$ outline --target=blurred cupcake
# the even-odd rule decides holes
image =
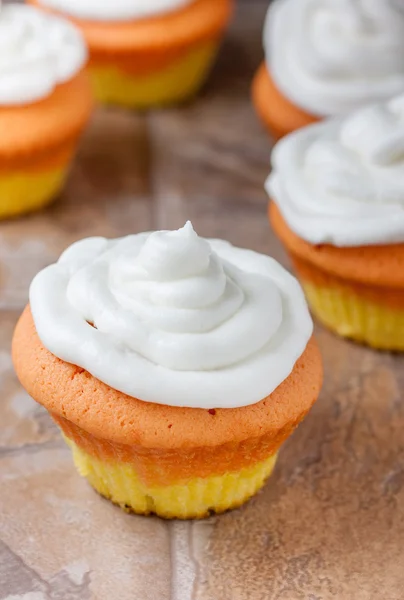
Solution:
[[[78,30],[70,23],[27,6],[7,5],[1,8],[0,17],[0,219],[41,208],[53,199],[62,189],[79,137],[90,116],[92,107],[92,97],[90,83],[83,71],[87,56],[85,44]]]
[[[312,323],[303,294],[296,280],[271,258],[218,241],[199,238],[189,223],[178,231],[141,234],[110,241],[103,238],[89,238],[70,246],[56,263],[39,273],[30,287],[30,302],[17,325],[13,342],[13,361],[21,382],[34,399],[45,406],[61,429],[72,451],[78,470],[99,493],[126,509],[143,514],[155,513],[168,518],[193,518],[239,506],[260,489],[273,470],[278,449],[310,409],[318,395],[322,378],[322,364],[317,346],[312,336]]]
[[[269,8],[264,29],[264,44],[266,59],[257,72],[253,85],[253,100],[258,113],[271,135],[277,139],[299,128],[326,117],[349,113],[368,103],[384,101],[404,91],[404,3],[379,0],[364,0],[360,3],[349,0],[289,0],[276,0]]]
[[[97,99],[103,103],[142,108],[178,102],[193,96],[203,84],[213,63],[225,28],[231,15],[234,0],[117,0],[113,2],[104,0],[30,0],[36,5],[60,12],[71,18],[83,32],[90,49],[90,70]]]
[[[273,201],[270,205],[270,219],[274,229],[290,253],[314,314],[328,327],[339,334],[381,349],[404,350],[404,95],[385,103],[361,109],[350,117],[327,121],[310,126],[292,134],[278,143],[273,152],[273,172],[267,183],[267,190]]]

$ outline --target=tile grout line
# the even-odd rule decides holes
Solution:
[[[194,585],[196,580],[197,572],[195,563],[191,558],[191,552],[190,543],[192,522],[188,521],[173,521],[168,524],[169,530],[169,536],[171,564],[171,583],[170,600],[194,600]]]

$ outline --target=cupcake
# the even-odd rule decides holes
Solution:
[[[312,334],[312,323],[303,294],[296,280],[271,258],[220,241],[198,238],[190,223],[178,231],[145,233],[110,241],[103,238],[89,238],[71,245],[56,263],[37,274],[30,288],[30,303],[17,324],[13,342],[13,360],[19,380],[34,399],[45,407],[62,430],[80,474],[101,494],[123,508],[141,514],[153,513],[166,518],[198,518],[239,506],[259,490],[274,468],[278,449],[304,417],[319,394],[322,378],[321,358]]]
[[[253,99],[257,112],[271,135],[277,139],[297,129],[327,117],[348,114],[366,104],[386,101],[394,96],[404,92],[404,7],[402,3],[383,0],[354,2],[350,0],[276,0],[269,8],[264,29],[265,60],[257,72],[253,84]]]
[[[36,5],[62,13],[72,19],[81,30],[90,48],[90,71],[96,96],[99,102],[137,108],[144,108],[179,102],[193,96],[203,84],[215,59],[223,32],[230,18],[234,0],[117,0],[113,1],[85,0],[30,0]]]
[[[333,119],[307,127],[287,136],[276,145],[273,154],[273,169],[266,186],[273,201],[270,205],[270,219],[274,229],[290,254],[313,312],[322,323],[337,333],[380,349],[404,350],[404,95],[387,102],[360,109],[350,117]]]
[[[85,44],[80,33],[74,26],[60,18],[48,15],[32,7],[17,5],[5,5],[0,12],[0,218],[14,216],[43,207],[61,191],[80,135],[90,116],[92,108],[91,86],[83,70],[87,56]]]

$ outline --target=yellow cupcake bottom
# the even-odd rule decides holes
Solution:
[[[62,189],[67,175],[68,168],[64,166],[36,172],[12,171],[0,175],[0,219],[18,216],[18,215],[40,209],[49,204]]]
[[[164,518],[190,519],[207,517],[213,513],[220,513],[243,504],[261,488],[273,470],[278,455],[274,454],[264,461],[236,472],[205,478],[190,479],[187,483],[169,485],[162,487],[151,487],[144,484],[139,478],[133,466],[128,463],[108,462],[92,456],[85,452],[70,439],[64,438],[72,450],[74,462],[79,473],[86,478],[96,491],[127,511],[145,515],[154,514]]]
[[[348,288],[335,286],[331,287],[323,287],[303,279],[302,283],[308,302],[313,313],[325,326],[340,335],[368,345],[376,349],[398,351],[404,351],[404,311],[379,304],[361,296]]]
[[[146,75],[133,75],[113,66],[91,66],[90,71],[95,95],[98,101],[104,104],[113,104],[131,108],[146,108],[156,106],[161,106],[182,101],[195,95],[205,81],[213,63],[218,50],[218,41],[210,41],[202,44],[191,50],[187,54],[163,69],[154,73]]]

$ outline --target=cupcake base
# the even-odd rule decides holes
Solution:
[[[65,438],[73,453],[74,462],[79,473],[86,478],[96,491],[125,510],[144,515],[155,514],[166,519],[197,519],[238,507],[247,501],[264,485],[265,481],[271,474],[275,465],[277,454],[273,454],[265,460],[235,472],[203,478],[193,478],[183,483],[152,487],[142,482],[133,465],[128,463],[101,460],[87,453],[71,440]]]
[[[309,340],[303,353],[297,360],[290,374],[271,394],[255,404],[237,408],[221,408],[213,409],[182,407],[148,402],[125,394],[104,384],[84,369],[59,359],[43,346],[36,331],[31,312],[28,306],[16,326],[12,347],[13,364],[20,381],[30,395],[46,408],[72,447],[75,461],[79,471],[99,492],[124,508],[142,514],[154,513],[167,518],[200,518],[241,505],[260,489],[273,470],[278,450],[304,418],[317,398],[322,382],[322,364],[318,346],[313,337]]]
[[[326,327],[340,335],[381,350],[404,351],[404,306],[402,310],[373,302],[349,289],[349,286],[335,285],[331,287],[322,287],[315,283],[300,279],[310,307],[315,317]]]
[[[90,117],[93,106],[93,99],[90,82],[86,72],[82,71],[70,80],[57,86],[50,95],[41,100],[22,106],[0,106],[0,171],[0,219],[13,217],[42,208],[56,198],[64,184],[82,132]]]
[[[184,54],[158,71],[146,74],[135,74],[108,63],[91,65],[90,73],[96,98],[100,103],[119,105],[130,108],[145,108],[164,105],[183,101],[195,95],[206,80],[218,51],[219,41],[209,41],[198,45],[188,51],[184,50]]]
[[[68,167],[61,167],[52,168],[42,172],[33,173],[21,171],[17,171],[6,173],[0,176],[0,219],[15,217],[19,215],[43,208],[53,201],[63,188],[68,172]]]

